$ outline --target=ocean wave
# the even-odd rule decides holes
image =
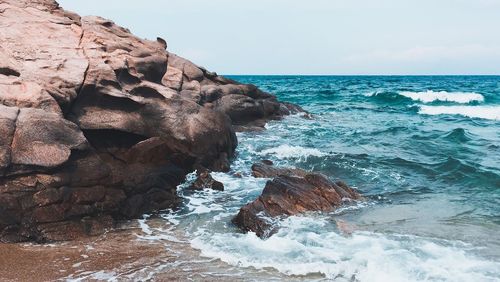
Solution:
[[[312,156],[319,157],[325,156],[326,154],[317,149],[313,148],[307,148],[299,146],[293,146],[285,144],[277,147],[264,150],[260,152],[260,155],[274,155],[280,159],[287,159],[291,158],[302,159]]]
[[[462,128],[455,128],[450,132],[445,135],[444,138],[445,139],[452,142],[459,143],[464,143],[472,140],[473,139],[472,134],[471,134],[466,130]]]
[[[355,231],[351,236],[345,237],[334,231],[325,230],[333,223],[325,218],[303,217],[291,217],[282,222],[280,231],[266,240],[262,240],[253,233],[243,234],[205,234],[192,240],[192,246],[201,250],[202,256],[217,258],[231,265],[246,267],[252,267],[263,270],[273,268],[284,274],[304,276],[322,274],[328,279],[337,279],[341,281],[427,281],[431,280],[442,281],[493,281],[500,277],[500,263],[482,260],[469,254],[471,247],[459,242],[441,241],[408,235],[387,235],[365,231]]]
[[[480,94],[472,92],[453,92],[439,91],[437,92],[430,90],[421,92],[417,92],[403,91],[398,93],[403,96],[411,99],[415,101],[419,101],[425,103],[430,103],[436,101],[447,102],[451,102],[465,104],[473,102],[484,102],[484,97]]]
[[[376,92],[365,94],[365,96],[374,98],[378,102],[395,104],[400,103],[407,103],[412,101],[411,98],[400,95],[398,92],[386,91],[376,91]]]
[[[498,179],[499,175],[482,166],[478,163],[470,161],[465,161],[449,156],[447,158],[439,162],[433,163],[418,162],[401,158],[400,157],[384,159],[380,159],[379,163],[392,167],[396,167],[401,170],[406,169],[416,173],[421,173],[434,178],[438,176],[445,179],[448,175],[455,182],[466,176],[470,180],[488,179],[493,180]]]
[[[394,127],[390,127],[378,130],[373,131],[368,134],[375,136],[380,135],[390,134],[394,135],[398,134],[402,132],[408,132],[412,130],[412,128],[405,126],[392,126]]]
[[[422,105],[420,107],[419,114],[432,115],[459,115],[471,118],[479,118],[491,120],[500,120],[500,106],[432,106]]]
[[[394,102],[416,101],[424,103],[441,102],[450,102],[455,103],[466,104],[474,102],[484,102],[484,96],[478,93],[472,92],[458,92],[436,91],[428,90],[426,91],[417,92],[407,91],[394,92],[390,91],[378,91],[371,93],[367,94],[364,96],[373,97],[383,102],[389,102],[396,103]]]

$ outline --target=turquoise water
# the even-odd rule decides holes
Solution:
[[[230,173],[218,173],[214,176],[225,184],[227,191],[194,193],[180,188],[179,195],[184,198],[185,206],[165,216],[188,234],[192,247],[200,249],[203,256],[221,260],[231,265],[258,271],[277,271],[288,277],[366,281],[500,281],[500,77],[407,77],[233,76],[238,81],[254,84],[278,96],[280,100],[299,104],[314,116],[310,120],[299,115],[268,123],[266,132],[238,133],[239,147]],[[280,231],[267,240],[261,240],[253,234],[243,234],[229,222],[240,207],[256,198],[262,191],[266,180],[250,177],[250,165],[261,159],[270,159],[279,165],[297,167],[322,173],[334,179],[340,178],[366,195],[368,200],[330,214],[312,213],[278,221]],[[351,235],[345,235],[337,228],[339,221],[354,231]],[[234,172],[242,173],[242,178],[233,177]]]

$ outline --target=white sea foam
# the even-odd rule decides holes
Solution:
[[[146,222],[147,221],[147,217],[145,215],[145,218],[138,220],[139,226],[143,233],[147,235],[151,235],[153,232],[149,226]]]
[[[190,202],[186,205],[189,209],[191,214],[200,214],[209,213],[215,211],[222,211],[224,210],[220,204],[214,203],[212,202],[210,197],[207,197],[207,194],[214,194],[213,190],[208,190],[204,191],[200,191],[196,194],[194,194],[190,197],[188,198]]]
[[[266,240],[262,240],[253,233],[243,234],[220,233],[216,234],[203,233],[191,241],[192,246],[201,250],[203,256],[217,258],[234,266],[253,267],[264,270],[271,267],[287,275],[305,275],[315,273],[321,273],[329,279],[339,279],[339,281],[352,281],[353,276],[358,281],[498,281],[500,277],[500,263],[476,258],[464,250],[470,247],[462,243],[455,243],[444,241],[434,241],[416,236],[386,235],[370,232],[354,232],[352,236],[344,237],[333,231],[324,230],[333,223],[325,219],[302,217],[292,217],[284,221],[279,232]]]
[[[170,233],[171,228],[152,228],[147,222],[148,220],[146,215],[143,219],[138,220],[139,226],[142,232],[142,234],[136,234],[136,235],[139,240],[150,241],[167,241],[180,243],[181,241],[174,236]]]
[[[472,118],[479,118],[493,120],[500,120],[500,106],[431,106],[421,105],[419,112],[420,114],[433,115],[444,115],[442,114],[451,115],[460,115]]]
[[[306,158],[310,156],[314,156],[319,157],[325,156],[326,154],[317,149],[313,148],[307,148],[299,146],[293,146],[285,144],[277,147],[264,150],[260,152],[260,155],[267,155],[271,154],[276,156],[276,157],[281,159],[296,158]]]
[[[194,193],[190,193],[188,188],[192,182],[196,179],[196,171],[191,173],[186,176],[186,181],[177,187],[177,192],[180,197],[186,199],[185,207],[193,214],[202,214],[209,213],[213,211],[222,211],[223,209],[221,205],[212,202],[213,195],[218,193],[218,191],[208,189]],[[188,190],[186,194],[184,190]]]
[[[416,92],[408,91],[402,91],[397,93],[400,95],[409,98],[415,101],[419,101],[425,103],[429,103],[437,101],[447,102],[451,102],[465,104],[473,102],[484,102],[484,96],[478,93],[472,92],[458,92],[436,91],[429,90],[425,91]],[[382,93],[378,91],[373,92],[365,94],[365,96],[376,96]]]
[[[83,272],[78,274],[76,278],[71,276],[64,279],[66,279],[66,281],[74,282],[87,281],[118,281],[116,272],[110,272],[102,271],[94,272],[86,271],[88,272]]]
[[[426,91],[420,92],[411,92],[407,91],[399,92],[400,95],[407,97],[413,100],[418,101],[425,103],[428,103],[436,101],[462,103],[464,104],[472,102],[483,102],[484,100],[483,95],[477,93],[471,92],[453,92],[439,91],[437,92],[430,90]]]

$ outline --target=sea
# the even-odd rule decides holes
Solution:
[[[178,193],[182,200],[180,207],[140,219],[139,224],[143,231],[138,240],[165,242],[166,250],[175,249],[176,240],[196,253],[184,267],[196,271],[196,262],[218,265],[197,278],[211,280],[282,281],[500,281],[500,76],[229,76],[237,81],[254,84],[265,91],[275,94],[279,100],[298,104],[310,113],[310,117],[298,114],[267,123],[266,130],[237,133],[239,144],[229,173],[213,173],[213,177],[224,184],[225,191],[190,191],[187,187],[196,175],[190,174],[186,183],[179,186]],[[260,239],[253,233],[243,233],[230,222],[240,208],[258,197],[269,179],[252,178],[250,166],[263,159],[271,160],[278,166],[299,168],[324,174],[333,180],[341,179],[367,197],[330,213],[313,212],[276,220],[280,230],[268,239]],[[346,234],[339,226],[350,229]]]

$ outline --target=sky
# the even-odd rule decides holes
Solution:
[[[155,39],[158,35],[168,41],[168,50],[220,74],[309,74],[342,75],[385,74],[429,75],[436,74],[500,74],[500,0],[140,0],[58,0],[62,7],[84,15],[98,15],[112,20],[142,38]]]

